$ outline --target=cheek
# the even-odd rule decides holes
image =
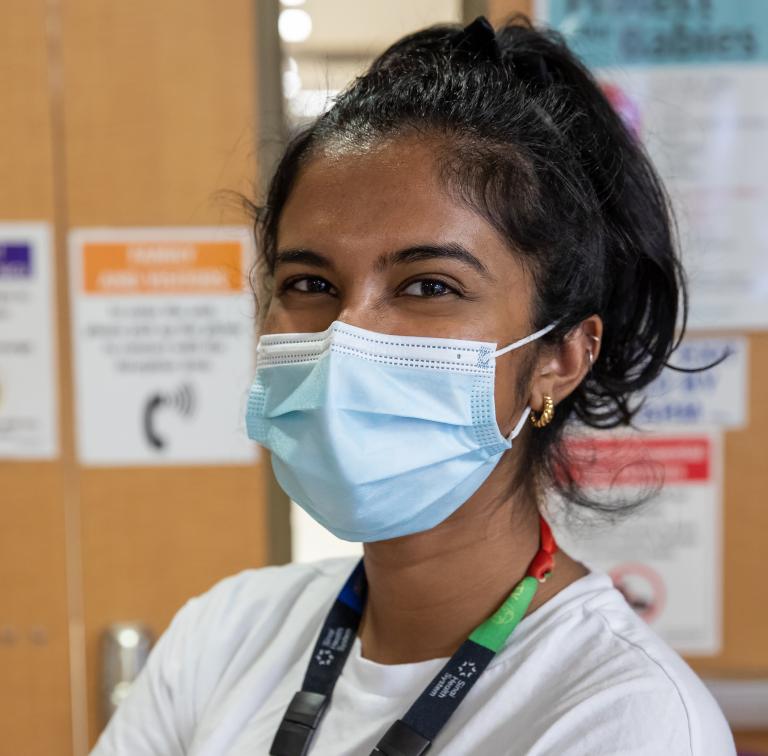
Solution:
[[[260,328],[259,329],[260,333],[272,333],[276,332],[277,325],[276,308],[276,303],[274,297],[264,298],[262,303],[259,305],[258,318]]]
[[[506,435],[514,428],[527,404],[527,397],[519,396],[518,389],[521,378],[527,370],[526,361],[518,357],[503,355],[497,362],[496,366],[494,395],[495,401],[496,419],[500,429]]]
[[[260,322],[262,334],[305,332],[316,333],[326,330],[339,315],[338,299],[328,296],[294,295],[295,299],[286,299],[276,294],[271,298]]]

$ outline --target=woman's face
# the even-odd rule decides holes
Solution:
[[[425,140],[402,138],[364,152],[319,155],[304,167],[282,212],[278,228],[274,290],[263,325],[263,333],[323,331],[335,320],[385,334],[455,338],[496,342],[501,347],[531,333],[532,281],[503,240],[487,221],[449,196],[439,179],[434,162],[434,148]],[[496,405],[501,432],[510,432],[529,398],[518,399],[514,390],[530,345],[500,357],[497,362]]]

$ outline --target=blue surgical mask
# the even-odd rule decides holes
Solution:
[[[257,373],[249,395],[246,420],[249,437],[271,451],[274,474],[284,491],[324,527],[344,540],[371,542],[428,530],[446,519],[479,489],[522,428],[531,408],[526,408],[510,436],[503,436],[496,421],[494,397],[495,359],[548,333],[554,324],[496,351],[496,343],[439,338],[394,336],[373,332],[336,321],[324,332],[262,335],[257,348]]]

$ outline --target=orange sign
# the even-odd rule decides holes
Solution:
[[[86,293],[99,295],[206,293],[212,294],[238,292],[243,290],[246,278],[243,268],[243,245],[237,241],[202,242],[180,241],[137,242],[84,242],[82,246],[83,289]]]

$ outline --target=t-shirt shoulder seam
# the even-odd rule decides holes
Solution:
[[[685,713],[688,733],[689,752],[691,756],[694,756],[693,749],[693,736],[690,711],[684,697],[681,692],[678,684],[661,663],[649,654],[647,650],[615,630],[611,625],[607,618],[599,611],[594,611],[590,613],[598,615],[602,623],[614,638],[641,653],[653,666],[659,670],[669,682],[679,699]],[[587,614],[587,607],[582,607],[583,611]]]

